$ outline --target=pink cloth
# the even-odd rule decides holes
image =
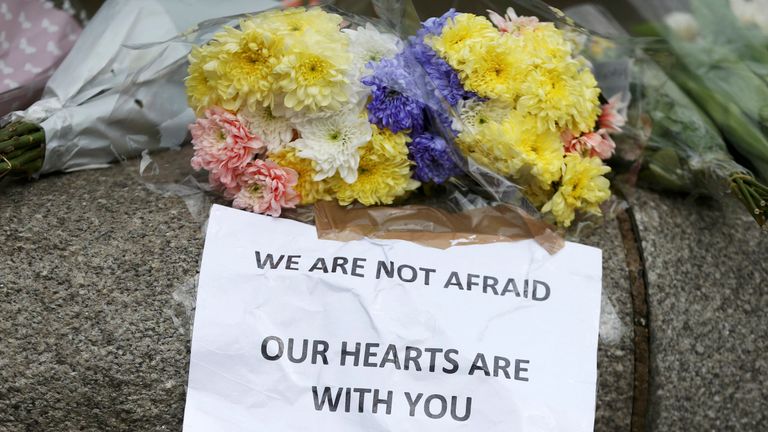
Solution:
[[[64,11],[55,8],[49,0],[0,0],[0,115],[22,108],[37,97],[56,68],[72,47],[80,34],[81,29],[77,21]]]

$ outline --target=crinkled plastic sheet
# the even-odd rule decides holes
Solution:
[[[737,201],[733,199],[732,181],[735,176],[751,176],[750,171],[734,159],[721,132],[711,118],[681,85],[681,76],[669,76],[669,72],[687,70],[687,66],[669,45],[660,38],[635,39],[635,59],[629,73],[632,94],[637,103],[630,105],[629,116],[631,127],[617,139],[617,155],[611,163],[622,175],[618,184],[629,195],[636,184],[658,190],[686,194],[692,199],[702,196],[713,198],[727,210],[742,214],[743,210],[735,208]],[[604,9],[594,5],[585,5],[569,9],[568,13],[585,26],[603,29],[607,34],[626,39],[628,32]],[[594,53],[595,56],[610,55],[610,50]],[[668,6],[680,5],[684,2],[671,2]]]
[[[183,82],[188,65],[186,56],[192,46],[204,43],[225,25],[236,25],[244,14],[200,23],[195,29],[160,44],[134,45],[133,50],[154,52],[155,60],[147,62],[147,66],[130,77],[115,106],[112,117],[118,119],[126,117],[125,110],[136,111],[136,105],[141,105],[148,113],[163,112],[165,117],[178,118],[180,122],[192,123],[191,111],[186,108],[184,93],[175,92],[159,92],[147,82]],[[449,183],[442,194],[431,198],[435,202],[448,202],[450,211],[464,211],[501,204],[512,205],[536,217],[536,209],[526,202],[515,184],[464,159],[456,153],[455,158],[464,165],[465,171],[471,174],[471,179],[456,178]],[[156,161],[145,151],[141,165],[141,179],[152,189],[166,194],[182,196],[195,214],[200,214],[197,209],[205,207],[207,189],[201,188],[199,193],[194,193],[195,186],[204,185],[204,180],[188,166],[174,162],[163,164]],[[371,6],[381,18],[354,15],[331,6],[324,7],[345,17],[348,24],[357,26],[372,22],[381,28],[397,33],[412,32],[418,27],[418,20],[415,16],[410,2],[376,0]],[[128,138],[135,143],[135,148],[143,148],[150,142],[159,141],[162,147],[172,147],[185,138],[176,134],[170,137],[162,128],[154,129],[144,129]],[[434,89],[426,86],[399,86],[393,83],[397,90],[423,102],[437,111],[444,108]],[[285,212],[286,216],[308,222],[312,220],[311,208]],[[424,71],[413,60],[412,65],[416,82],[429,83]],[[174,127],[170,129],[177,133],[179,129]],[[128,152],[126,158],[132,156],[133,152]]]
[[[738,164],[718,158],[713,163],[705,156],[702,163],[716,165],[714,170],[721,171],[717,177],[730,177],[730,189],[743,203],[758,223],[767,231],[766,214],[768,210],[768,188],[765,184],[768,179],[768,67],[768,16],[766,12],[768,5],[764,0],[703,0],[689,1],[678,0],[670,2],[633,2],[649,22],[637,31],[660,36],[664,43],[661,47],[645,51],[710,118],[728,144],[728,148]]]
[[[536,209],[523,196],[519,187],[511,181],[488,170],[473,161],[462,156],[455,145],[451,145],[453,158],[467,175],[457,176],[440,189],[440,195],[431,197],[434,202],[449,202],[452,211],[466,211],[503,204],[515,206],[535,218],[541,218]],[[412,73],[409,82],[393,82],[387,84],[392,88],[426,105],[433,114],[431,123],[448,143],[453,144],[454,135],[441,124],[435,113],[452,113],[454,118],[459,118],[430,81],[426,73],[415,59],[404,56],[404,60]],[[366,10],[374,12],[376,17],[365,17],[348,13],[339,9],[332,10],[343,15],[350,25],[361,25],[372,21],[380,28],[395,32],[405,39],[419,28],[420,24],[410,1],[376,0]],[[625,94],[628,100],[628,83],[625,71],[630,63],[627,56],[620,59],[595,64],[595,73],[601,80],[601,86],[613,94],[618,93]],[[521,13],[535,14],[546,20],[554,21],[569,31],[580,34],[586,42],[594,37],[590,32],[578,26],[558,11],[537,0],[520,0],[507,3],[519,9]],[[204,43],[225,24],[236,25],[240,15],[228,18],[201,23],[195,31],[184,34],[162,45],[164,51],[170,51],[174,45],[184,46],[179,52],[186,52],[192,45]],[[159,70],[172,79],[181,79],[186,73],[186,57],[179,55],[169,55],[165,52],[159,58],[163,60],[160,65],[152,64],[147,76],[157,76]],[[602,223],[602,218],[584,217],[566,234],[568,238],[576,239],[591,232]],[[116,111],[128,107],[140,100],[145,105],[152,102],[133,91],[121,93],[121,100]],[[621,199],[613,198],[603,206],[606,217],[610,218],[627,206]],[[304,221],[311,221],[311,215],[305,210],[288,212],[288,217],[295,217]],[[154,189],[173,189],[170,184],[159,185],[149,176],[143,175],[144,180],[153,184]],[[190,169],[178,173],[180,178],[177,182],[189,182],[186,178],[194,175]],[[425,198],[420,196],[407,201],[403,204],[417,204]],[[366,9],[361,1],[355,5],[358,11]],[[498,10],[498,2],[483,2]],[[149,140],[158,138],[139,135],[136,139]],[[155,96],[154,101],[164,104],[165,98]],[[139,81],[143,80],[141,72],[132,79]],[[128,89],[143,89],[143,86],[131,85]],[[170,107],[184,106],[177,100]],[[159,48],[143,46],[136,49]],[[473,199],[461,199],[471,194]]]
[[[519,16],[536,16],[542,21],[553,22],[579,44],[583,55],[591,60],[591,67],[606,100],[614,96],[620,96],[625,105],[620,112],[626,116],[628,107],[632,101],[629,78],[635,52],[635,41],[628,37],[621,37],[615,34],[602,34],[599,28],[587,28],[580,25],[565,13],[539,0],[512,0],[502,1],[483,0],[479,1],[458,1],[452,3],[460,13],[465,10],[486,16],[488,11],[494,11],[502,15],[511,6]],[[516,206],[535,218],[542,220],[542,216],[532,204],[527,201],[518,185],[506,178],[495,173],[468,157],[461,155],[456,146],[454,132],[449,130],[435,118],[432,123],[447,142],[452,144],[455,161],[469,177],[470,181],[480,185],[481,190],[480,195],[487,197],[487,205],[502,203]],[[607,220],[611,220],[620,212],[628,207],[627,202],[615,194],[600,207],[604,216],[581,215],[569,230],[556,230],[567,239],[577,241],[598,229]],[[454,122],[462,123],[455,107],[449,104],[432,83],[427,89],[397,88],[401,92],[423,102],[436,112],[447,112]],[[590,56],[588,51],[591,46],[613,46],[612,56],[600,59]],[[429,78],[415,59],[411,59],[413,69],[418,76],[417,80],[429,83]]]
[[[165,58],[185,57],[184,49],[177,45],[156,43],[170,38],[203,18],[251,8],[266,8],[277,3],[272,0],[221,0],[213,10],[207,0],[107,0],[86,27],[72,50],[47,83],[42,99],[23,111],[14,112],[0,119],[0,125],[15,121],[25,121],[38,124],[45,130],[46,152],[41,174],[107,167],[117,158],[138,157],[145,149],[153,151],[177,147],[186,140],[186,125],[194,118],[186,106],[182,74],[176,75]],[[134,95],[132,100],[121,98],[126,94]]]
[[[553,254],[563,246],[563,238],[541,220],[535,208],[526,201],[517,185],[454,152],[457,160],[469,175],[457,177],[449,181],[439,195],[411,197],[399,206],[366,208],[362,206],[341,207],[334,203],[321,203],[315,208],[303,208],[285,211],[284,216],[309,223],[317,222],[319,236],[339,240],[357,239],[363,236],[406,239],[436,247],[535,238]],[[209,190],[204,173],[196,173],[188,165],[188,153],[179,153],[180,159],[154,158],[145,152],[141,165],[141,180],[151,189],[167,195],[182,197],[197,221],[204,223],[210,203],[220,198]],[[361,24],[372,21],[379,27],[395,32],[404,37],[414,33],[421,25],[409,1],[375,0],[370,10],[376,10],[379,18],[354,16],[337,9],[332,11],[344,14],[350,23]],[[192,278],[173,292],[173,305],[169,312],[181,333],[189,334],[194,314],[195,279]],[[616,345],[621,341],[626,329],[611,300],[604,295],[601,319],[600,337],[603,344]],[[235,25],[241,16],[201,23],[195,31],[185,33],[163,45],[180,44],[187,48],[206,41],[225,24]],[[528,5],[543,19],[552,20],[584,35],[586,41],[597,36],[576,25],[560,13],[537,1],[508,2],[512,6]],[[450,110],[449,106],[432,87],[399,86],[398,90],[423,102],[436,110]],[[182,77],[187,71],[186,57],[163,57],[163,70],[171,76]],[[607,73],[604,80],[615,92],[629,92],[625,75]],[[584,219],[568,235],[573,238],[588,234],[603,221]],[[626,207],[625,201],[614,199],[605,205],[604,212],[609,219]],[[413,73],[419,79],[429,82],[424,71],[414,62]],[[135,94],[128,92],[121,95],[124,104],[128,104],[135,99]],[[607,65],[597,64],[596,68],[604,67],[616,71],[616,58]],[[443,135],[452,141],[452,133],[444,130]],[[617,60],[625,64],[630,60],[625,56]]]

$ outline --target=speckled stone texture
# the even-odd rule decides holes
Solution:
[[[726,212],[687,200],[640,191],[633,201],[647,269],[651,340],[651,427],[656,431],[768,431],[768,319],[765,314],[768,309],[768,239],[740,208]]]
[[[583,243],[603,249],[603,293],[598,353],[598,387],[595,432],[622,432],[630,430],[633,392],[633,370],[634,352],[633,345],[632,308],[624,248],[617,222],[613,220],[602,229],[583,239]]]
[[[0,190],[0,235],[3,239],[0,263],[0,431],[131,431],[180,430],[184,403],[190,336],[170,319],[174,304],[172,293],[196,275],[202,244],[201,230],[180,200],[163,198],[143,187],[135,178],[135,168],[117,167],[107,170],[53,176],[32,184],[14,186]]]
[[[30,184],[14,185],[0,189],[0,232],[4,241],[0,266],[0,431],[176,431],[181,430],[189,356],[189,321],[185,315],[192,299],[203,244],[199,219],[193,217],[182,199],[164,197],[147,189],[137,180],[135,163],[104,170],[52,176]],[[597,431],[628,431],[631,408],[632,376],[631,311],[621,238],[614,223],[585,242],[604,249],[604,312],[600,335]],[[165,167],[186,155],[173,153],[156,158]]]

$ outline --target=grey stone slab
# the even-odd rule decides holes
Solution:
[[[3,240],[0,263],[0,431],[133,431],[180,430],[188,364],[188,335],[175,326],[170,316],[173,305],[172,293],[196,275],[202,244],[200,227],[180,200],[166,199],[147,190],[136,181],[133,168],[117,168],[49,177],[33,184],[14,186],[0,191],[0,236]]]
[[[164,197],[147,189],[137,180],[135,163],[110,169],[47,177],[35,183],[0,188],[0,235],[4,242],[0,254],[0,431],[130,431],[181,430],[188,365],[190,331],[180,299],[191,302],[203,244],[199,220],[193,218],[182,199]],[[585,241],[604,250],[604,313],[600,337],[598,397],[596,431],[628,431],[632,386],[631,312],[621,240],[615,222]],[[157,157],[162,173],[174,173],[173,165],[184,166],[186,155],[173,153]]]
[[[624,247],[617,221],[612,221],[581,241],[586,244],[601,248],[603,252],[603,293],[598,351],[598,387],[595,432],[620,432],[629,431],[632,411],[634,362],[632,307]]]
[[[688,200],[639,191],[633,202],[647,270],[651,341],[651,426],[655,431],[727,431],[768,431],[768,340],[765,336],[768,331],[768,263],[765,258],[768,251],[766,237],[741,209],[722,210]]]

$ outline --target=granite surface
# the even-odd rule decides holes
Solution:
[[[768,425],[768,322],[765,312],[768,308],[768,238],[740,208],[722,210],[703,203],[639,191],[632,201],[639,230],[647,274],[651,340],[651,391],[650,424],[653,431],[767,431]]]
[[[581,241],[586,244],[601,248],[603,252],[603,294],[601,312],[601,320],[598,351],[598,381],[597,406],[595,422],[595,432],[622,432],[630,430],[633,395],[633,364],[634,360],[632,316],[632,309],[626,265],[624,248],[617,221],[612,221],[601,230],[593,233]]]
[[[182,422],[190,336],[188,313],[191,307],[202,242],[199,205],[188,208],[195,201],[164,197],[137,181],[135,165],[126,165],[105,170],[52,176],[31,184],[13,185],[0,189],[0,231],[4,240],[0,276],[0,431],[76,430],[81,431],[179,430]],[[714,430],[768,431],[765,403],[768,398],[768,322],[763,312],[768,305],[765,235],[748,219],[691,201],[641,191],[632,199],[647,276],[651,358],[650,431]],[[615,221],[583,242],[604,249],[604,296],[599,351],[597,431],[628,431],[633,407],[633,314],[622,237]]]
[[[136,179],[137,168],[130,164],[102,170],[51,176],[34,183],[0,188],[0,232],[4,240],[0,273],[0,431],[176,431],[181,429],[187,376],[190,335],[188,313],[191,306],[202,246],[199,202],[165,197],[148,189]],[[604,295],[599,354],[599,374],[596,431],[628,431],[632,397],[632,344],[631,311],[621,239],[615,223],[585,241],[604,250]],[[158,158],[163,167],[181,159],[177,153]]]
[[[107,170],[53,176],[34,183],[0,189],[0,235],[3,239],[0,266],[0,431],[131,431],[180,430],[184,404],[189,345],[188,332],[175,324],[171,316],[175,303],[172,294],[196,275],[202,244],[201,228],[179,199],[166,199],[144,188],[133,176],[134,170],[117,167]]]

